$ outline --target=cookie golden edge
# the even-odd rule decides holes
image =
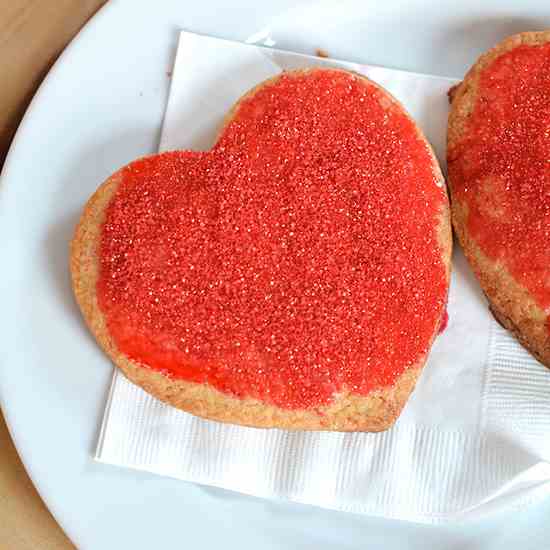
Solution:
[[[454,194],[452,176],[448,175],[448,182],[451,198],[451,214],[453,227],[464,252],[489,302],[490,309],[497,321],[505,328],[514,334],[518,341],[542,364],[550,368],[550,334],[547,328],[548,317],[526,288],[517,281],[503,265],[487,257],[467,229],[468,205],[458,200]],[[449,95],[451,102],[448,124],[447,141],[447,162],[449,166],[457,160],[452,151],[467,132],[467,124],[475,105],[481,72],[503,54],[521,45],[541,45],[550,42],[550,31],[520,33],[507,38],[482,55],[467,73],[464,79]]]
[[[104,316],[98,305],[96,286],[99,274],[99,249],[101,232],[107,206],[114,195],[121,180],[120,170],[106,180],[89,199],[83,211],[70,246],[70,269],[74,294],[88,327],[103,350],[128,379],[158,399],[172,406],[202,418],[257,428],[277,428],[293,430],[361,431],[376,432],[390,428],[395,422],[413,390],[427,358],[427,353],[414,365],[405,370],[393,386],[374,391],[365,397],[345,391],[337,395],[331,404],[313,409],[301,410],[283,409],[251,398],[239,399],[223,393],[208,385],[168,377],[130,359],[118,349],[107,328]],[[442,261],[446,270],[447,283],[449,282],[452,247],[452,238],[448,200],[444,200],[437,231]],[[237,102],[224,121],[224,126],[229,123],[238,111],[240,103],[263,87],[277,81],[277,76],[252,89]],[[438,181],[444,182],[439,165],[429,144],[417,126],[418,134],[426,144],[431,154],[433,172]],[[404,112],[404,108],[383,89],[384,99],[388,108],[392,105]],[[299,75],[319,68],[285,73],[292,75]],[[377,85],[362,76],[353,75],[371,85]],[[439,329],[439,322],[434,330],[430,347]]]

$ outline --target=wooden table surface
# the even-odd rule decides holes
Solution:
[[[38,85],[61,51],[89,18],[107,0],[0,0],[0,112],[0,165],[2,164],[14,133],[24,112]],[[25,472],[9,436],[3,417],[0,414],[0,550],[65,550],[74,548],[57,524],[41,500]]]

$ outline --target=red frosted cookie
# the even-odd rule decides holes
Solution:
[[[454,226],[466,254],[489,300],[492,312],[504,326],[514,332],[520,342],[544,364],[550,367],[550,47],[550,32],[527,32],[510,37],[482,56],[471,69],[453,95],[448,131],[448,162]]]
[[[448,288],[451,244],[448,204],[442,175],[427,141],[399,103],[381,88],[364,77],[341,70],[315,69],[281,74],[250,91],[235,105],[215,146],[208,152],[174,151],[136,160],[112,175],[88,201],[72,243],[71,264],[74,292],[88,325],[101,346],[127,377],[161,400],[201,417],[259,427],[361,431],[381,431],[394,423],[413,388],[443,318]]]

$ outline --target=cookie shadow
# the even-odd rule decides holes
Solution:
[[[455,236],[453,244],[452,265],[452,271],[467,287],[470,293],[474,295],[479,302],[485,307],[487,307],[487,301],[482,289],[468,261],[465,256],[461,246],[459,243],[457,238]]]
[[[52,287],[56,294],[58,301],[72,317],[75,316],[82,324],[82,320],[75,300],[72,292],[70,272],[69,268],[70,244],[72,238],[80,215],[80,211],[76,210],[62,217],[49,227],[44,242],[44,254],[47,267],[46,271],[51,277],[53,282]]]

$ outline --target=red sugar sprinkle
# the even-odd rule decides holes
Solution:
[[[540,46],[523,45],[503,54],[482,72],[478,90],[478,96],[465,138],[451,151],[449,169],[456,195],[469,206],[468,228],[485,254],[506,266],[515,279],[526,287],[545,311],[550,312],[550,43]]]
[[[286,408],[309,408],[329,403],[336,392],[347,389],[364,396],[376,388],[388,386],[427,349],[446,302],[446,279],[434,228],[445,193],[432,174],[430,154],[407,117],[375,88],[346,73],[326,70],[297,77],[286,75],[245,101],[213,150],[207,153],[171,152],[139,160],[124,168],[122,182],[108,208],[101,241],[101,268],[97,294],[111,334],[126,355],[170,376],[211,385],[235,397],[252,397]]]

